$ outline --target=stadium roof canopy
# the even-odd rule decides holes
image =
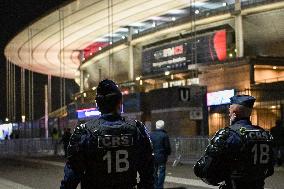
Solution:
[[[5,49],[5,56],[13,63],[19,66],[39,73],[68,78],[73,78],[78,77],[77,70],[80,65],[80,60],[84,60],[80,55],[80,51],[87,59],[82,68],[96,59],[89,59],[95,55],[97,59],[101,57],[96,55],[95,52],[110,45],[110,42],[116,42],[128,36],[130,26],[134,29],[133,33],[147,31],[154,27],[183,18],[187,18],[192,14],[206,14],[206,21],[201,19],[200,23],[211,23],[213,19],[207,18],[208,12],[215,12],[219,10],[227,10],[234,5],[235,0],[126,0],[73,0],[68,4],[39,19],[16,35],[7,45]],[[251,6],[247,9],[241,12],[245,15],[244,26],[244,37],[246,44],[255,48],[259,47],[258,54],[270,54],[278,56],[283,56],[283,51],[276,51],[275,49],[283,49],[283,45],[279,47],[284,38],[284,25],[282,21],[284,16],[283,10],[284,2],[279,0],[273,3],[267,0],[261,0],[264,6]],[[147,36],[153,38],[157,37],[159,31],[154,34],[150,32],[145,38],[141,37],[135,41],[147,40]],[[215,18],[217,20],[231,18],[234,16],[228,13]],[[242,3],[251,3],[247,0],[242,0]],[[187,28],[190,27],[190,23],[184,23]],[[168,28],[167,33],[172,31],[173,28]],[[194,9],[191,8],[194,1],[195,5]],[[184,26],[176,27],[176,31]],[[259,13],[254,15],[249,15],[253,13]],[[167,31],[163,30],[162,33]]]
[[[162,15],[171,12],[175,14],[174,10],[178,10],[189,6],[189,0],[114,0],[111,9],[107,0],[76,0],[65,6],[48,14],[35,22],[16,35],[8,44],[5,49],[5,56],[12,62],[21,67],[40,73],[69,78],[74,78],[80,63],[79,58],[80,51],[96,41],[98,41],[104,37],[110,35],[110,33],[119,31],[128,26],[136,25],[142,22],[158,15]],[[113,20],[111,27],[110,24]]]

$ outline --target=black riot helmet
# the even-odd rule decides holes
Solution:
[[[120,103],[122,100],[122,94],[116,83],[111,80],[107,79],[105,79],[100,82],[97,88],[96,97],[96,102],[100,112],[103,113],[110,113],[116,110],[118,103]]]

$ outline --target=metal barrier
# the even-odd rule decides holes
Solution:
[[[171,138],[170,140],[172,152],[168,159],[173,162],[173,166],[177,165],[179,163],[190,163],[194,162],[198,159],[203,155],[206,148],[209,143],[209,138],[207,137],[195,137],[191,138]]]
[[[0,141],[0,156],[29,156],[46,155],[63,154],[63,149],[62,145],[60,145],[58,140],[47,139],[43,138],[30,138],[28,139],[17,139]]]
[[[35,156],[61,154],[63,155],[63,149],[62,145],[60,145],[58,141],[50,139],[38,138],[31,139],[16,139],[10,140],[0,141],[0,156]],[[208,137],[182,138],[171,138],[170,141],[172,152],[169,158],[170,161],[174,161],[177,165],[179,162],[188,163],[195,161],[200,158],[201,155],[203,155],[205,149],[209,142]]]

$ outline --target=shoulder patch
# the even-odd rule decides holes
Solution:
[[[98,148],[111,148],[123,146],[123,147],[132,146],[134,141],[133,136],[134,135],[128,134],[124,134],[120,135],[100,135],[98,138]]]
[[[245,136],[247,140],[260,141],[271,141],[272,139],[272,138],[271,134],[267,131],[255,129],[256,130],[246,130],[245,132]]]

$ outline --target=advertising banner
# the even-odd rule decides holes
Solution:
[[[193,38],[189,38],[167,43],[162,44],[154,47],[144,48],[142,54],[142,71],[143,75],[161,73],[165,71],[174,70],[186,70],[190,64],[195,63],[195,56],[197,63],[205,63],[217,61],[225,61],[227,57],[227,34],[226,30],[219,30],[219,31],[208,33],[204,35]],[[195,48],[195,43],[196,45],[196,51]]]

